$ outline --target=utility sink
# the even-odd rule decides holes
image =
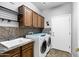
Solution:
[[[9,49],[10,48],[17,47],[22,45],[27,44],[27,43],[32,41],[32,39],[20,38],[18,38],[13,40],[0,42],[0,44],[1,44],[5,47]]]

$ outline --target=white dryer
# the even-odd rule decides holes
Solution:
[[[50,50],[51,48],[51,35],[49,34],[46,35],[47,45]]]
[[[50,48],[48,46],[48,37],[50,36],[45,33],[41,33],[39,34],[27,35],[26,34],[26,38],[29,38],[34,40],[35,41],[34,46],[34,57],[45,57],[47,54]]]

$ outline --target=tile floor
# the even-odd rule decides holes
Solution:
[[[46,57],[71,57],[71,54],[67,52],[55,49],[51,49],[48,53]]]

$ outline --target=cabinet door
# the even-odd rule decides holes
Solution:
[[[44,28],[44,17],[42,17],[41,21],[42,23],[41,22],[41,27]]]
[[[2,54],[7,54],[12,57],[16,55],[18,55],[20,58],[20,48],[19,47],[12,50],[8,51]]]
[[[38,27],[38,14],[34,12],[33,13],[33,27]]]
[[[42,16],[38,15],[38,27],[41,28],[41,17]]]
[[[25,21],[24,16],[25,15],[24,12],[25,14],[24,7],[24,6],[20,6],[18,9],[18,10],[20,14],[18,16],[19,26],[24,26],[24,19]]]
[[[25,26],[32,26],[32,10],[28,9],[30,8],[25,7],[24,19]]]
[[[24,6],[19,7],[19,11],[22,15],[19,16],[20,20],[20,26],[22,22],[23,27],[24,26],[32,26],[32,10],[27,7],[23,5]]]
[[[30,49],[26,49],[22,51],[22,57],[33,57],[33,48],[31,47],[28,48]]]

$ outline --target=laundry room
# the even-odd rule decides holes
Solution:
[[[79,30],[79,25],[78,27],[79,22],[78,18],[79,12],[79,3],[77,2],[0,2],[0,57],[79,57],[79,40],[78,42],[79,36],[78,38],[79,33],[78,28]]]

